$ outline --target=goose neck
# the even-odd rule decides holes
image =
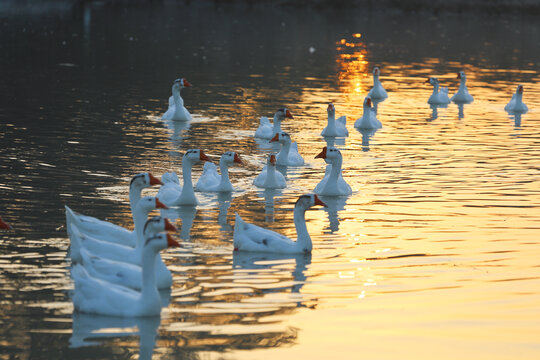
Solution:
[[[439,90],[439,84],[437,83],[436,82],[433,86],[433,94],[438,94]]]
[[[183,183],[182,194],[190,190],[193,192],[192,173],[192,168],[193,164],[190,160],[184,159],[182,163],[182,169]]]
[[[330,113],[328,116],[328,121],[327,130],[331,131],[334,130],[335,130],[335,113]]]
[[[297,234],[297,243],[303,250],[308,252],[312,250],[312,242],[309,233],[308,234],[305,218],[305,213],[307,209],[302,206],[295,206],[293,214],[294,218],[294,222]]]
[[[276,168],[275,165],[271,164],[268,164],[267,167],[267,174],[265,182],[266,187],[267,186],[275,184],[276,180],[275,172]]]
[[[137,185],[133,184],[131,185],[129,192],[130,209],[131,208],[133,222],[135,223],[135,216],[137,204],[141,197],[141,195],[143,188]]]
[[[159,294],[157,290],[155,276],[156,272],[155,270],[156,256],[158,251],[149,246],[143,249],[142,254],[141,260],[142,270],[142,293],[143,303],[147,299],[152,299],[159,298]]]
[[[289,151],[290,151],[291,143],[290,141],[287,141],[282,143],[282,146],[281,150],[277,156],[277,160],[281,160],[279,161],[280,163],[284,162],[288,163]]]
[[[229,167],[227,163],[222,159],[220,161],[220,168],[221,178],[219,187],[222,189],[229,188],[230,183],[229,174]]]
[[[172,93],[174,101],[176,107],[179,108],[183,106],[183,100],[180,94],[180,89],[177,89],[173,87]]]
[[[276,133],[281,132],[281,120],[279,115],[277,114],[275,114],[273,120],[273,130],[274,134]]]
[[[144,230],[144,225],[148,217],[150,211],[144,209],[140,206],[137,206],[133,215],[135,228],[136,238],[137,236],[135,248],[139,249],[143,247],[144,243],[144,236],[143,232]]]

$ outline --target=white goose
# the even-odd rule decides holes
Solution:
[[[97,278],[138,290],[142,290],[142,269],[140,265],[122,261],[114,260],[95,255],[84,247],[81,247],[80,251],[83,265],[90,275]],[[177,228],[166,219],[160,216],[156,216],[147,220],[145,225],[144,234],[144,238],[152,237],[163,231],[171,231],[176,232]],[[172,284],[172,277],[168,276],[161,278],[157,275],[156,286],[160,289],[169,288]],[[156,267],[161,260],[160,256],[156,260]],[[142,243],[141,249],[145,246]]]
[[[346,116],[342,116],[336,120],[335,117],[335,109],[334,104],[330,103],[327,108],[328,118],[328,124],[323,130],[321,134],[322,136],[335,137],[345,137],[349,135],[349,133],[346,127]]]
[[[433,87],[433,91],[432,95],[428,98],[428,103],[434,105],[444,105],[450,103],[450,99],[448,96],[448,87],[443,87],[439,89],[439,80],[434,77],[428,77],[425,83],[430,83]]]
[[[473,96],[469,94],[468,89],[466,83],[466,76],[464,71],[459,71],[461,72],[458,72],[457,78],[460,79],[460,83],[457,93],[452,96],[450,100],[457,103],[470,103],[474,101],[474,100]]]
[[[70,255],[73,262],[85,263],[81,253],[83,247],[93,255],[112,260],[119,261],[141,266],[141,254],[143,250],[145,234],[144,233],[144,225],[139,238],[136,247],[132,247],[114,243],[99,240],[89,235],[81,233],[76,226],[72,225],[68,227],[68,232],[71,242]],[[171,272],[167,269],[160,256],[158,256],[155,262],[155,269],[160,288],[166,288],[171,286],[172,282]],[[140,201],[138,206],[144,207],[148,214],[152,210],[158,208],[166,208],[156,197],[145,197]],[[150,230],[155,229],[155,225]]]
[[[73,300],[75,310],[79,312],[100,314],[105,315],[130,317],[159,315],[161,311],[161,299],[156,284],[154,265],[156,257],[160,250],[170,247],[176,247],[180,245],[168,234],[162,233],[153,237],[149,237],[144,240],[144,246],[142,254],[142,291],[138,291],[90,276],[81,264],[74,265],[71,272],[75,285]]]
[[[325,176],[315,188],[313,191],[319,195],[332,196],[346,196],[352,194],[352,189],[343,178],[342,173],[342,156],[340,151],[334,147],[324,147],[322,151],[315,158],[323,158],[327,164],[330,164],[326,167]]]
[[[271,139],[276,133],[281,131],[281,122],[286,118],[293,119],[293,117],[289,110],[285,108],[281,108],[276,111],[274,118],[272,125],[267,117],[261,117],[259,126],[255,133],[255,137],[266,139]]]
[[[253,184],[258,187],[262,188],[273,189],[280,189],[286,187],[286,182],[285,178],[282,173],[276,170],[276,156],[273,154],[269,155],[267,160],[267,164],[262,170],[260,174],[254,179]]]
[[[369,91],[368,96],[373,99],[382,100],[387,98],[388,96],[379,79],[380,71],[379,67],[374,67],[373,72],[373,86],[371,90]]]
[[[172,95],[169,99],[169,107],[162,117],[163,120],[187,121],[191,120],[191,116],[187,109],[184,106],[184,102],[180,94],[180,90],[186,87],[190,87],[191,85],[187,80],[183,78],[179,78],[174,81],[172,88]]]
[[[355,121],[354,127],[360,129],[378,129],[382,127],[382,123],[377,119],[375,111],[373,112],[371,99],[368,95],[364,100],[363,107],[363,116]]]
[[[505,107],[505,111],[519,113],[524,113],[528,111],[528,109],[527,105],[523,103],[522,99],[523,93],[523,85],[518,85],[516,91],[513,95],[511,100],[510,101]]]
[[[135,246],[137,237],[136,228],[144,226],[147,216],[143,214],[137,214],[136,209],[137,204],[141,197],[142,190],[154,185],[160,185],[163,183],[150,173],[142,173],[136,175],[131,179],[129,191],[129,197],[133,220],[135,226],[135,230],[131,231],[119,226],[106,221],[100,220],[96,218],[79,214],[72,210],[66,205],[66,224],[68,225],[72,223],[76,225],[82,233],[87,233],[100,240],[113,242],[131,246]]]
[[[220,167],[221,175],[217,173],[217,168],[215,164],[211,162],[206,162],[203,168],[203,172],[196,185],[195,190],[203,192],[232,192],[234,189],[230,181],[229,176],[228,167],[236,163],[242,165],[243,163],[238,154],[229,150],[223,154],[220,159]]]
[[[281,149],[276,158],[276,165],[293,166],[299,166],[304,165],[304,160],[298,151],[298,147],[296,143],[297,142],[291,143],[291,139],[288,133],[282,131],[277,133],[269,142],[273,142],[277,141],[282,145]]]
[[[201,161],[210,161],[210,160],[201,149],[190,149],[183,155],[182,162],[183,187],[180,183],[178,177],[175,172],[167,172],[162,175],[162,180],[163,184],[160,188],[157,195],[163,203],[168,206],[191,205],[197,205],[198,201],[195,195],[192,179],[192,165]]]
[[[297,201],[294,208],[294,222],[297,234],[297,240],[294,241],[278,233],[255,225],[244,222],[237,212],[233,238],[234,251],[266,252],[275,253],[310,253],[312,250],[312,242],[307,230],[305,219],[305,211],[311,207],[316,205],[327,206],[314,194],[300,196]]]

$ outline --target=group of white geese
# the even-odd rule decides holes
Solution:
[[[195,191],[208,192],[226,192],[235,191],[228,176],[228,166],[243,163],[236,152],[226,152],[220,157],[220,175],[216,167],[201,149],[190,149],[182,156],[182,185],[174,172],[163,173],[161,180],[148,173],[136,174],[130,182],[129,197],[134,225],[132,231],[105,221],[77,213],[66,206],[67,231],[70,239],[70,254],[73,264],[71,272],[75,285],[73,300],[75,309],[82,312],[116,316],[146,316],[159,315],[161,310],[160,289],[171,288],[172,276],[160,256],[160,250],[181,245],[166,231],[178,231],[166,218],[159,216],[147,218],[152,210],[182,205],[197,205]],[[234,251],[264,252],[293,254],[312,252],[312,243],[306,227],[305,211],[316,205],[326,206],[317,195],[344,196],[352,194],[352,190],[342,176],[342,156],[340,150],[332,146],[327,146],[315,157],[323,159],[327,164],[324,177],[314,189],[314,193],[300,196],[294,207],[294,222],[297,233],[296,241],[270,230],[245,222],[236,214],[233,239]],[[275,113],[272,124],[267,117],[262,117],[254,136],[281,144],[280,153],[268,155],[267,164],[254,180],[254,185],[263,188],[286,188],[286,181],[283,175],[276,169],[276,165],[297,166],[303,165],[304,161],[290,135],[281,130],[281,121],[294,117],[288,109],[282,108]],[[387,94],[379,79],[380,71],[376,66],[373,71],[374,86],[364,100],[364,114],[353,125],[359,129],[377,129],[383,127],[372,107],[372,100],[380,101],[386,98]],[[444,105],[453,101],[457,103],[469,103],[474,100],[467,90],[465,73],[461,71],[457,75],[461,81],[457,93],[449,98],[447,88],[439,88],[439,80],[431,76],[426,82],[433,84],[433,92],[428,101],[431,105]],[[191,85],[186,79],[178,79],[174,82],[167,112],[163,116],[163,120],[180,121],[190,121],[191,117],[180,95],[180,90]],[[325,137],[348,137],[345,115],[336,120],[334,104],[329,104],[327,109],[328,115],[328,124],[320,134]],[[527,106],[522,102],[523,86],[519,85],[511,100],[504,109],[510,112],[527,112]],[[202,174],[194,187],[191,174],[192,165],[199,162],[205,162]],[[141,197],[142,190],[155,185],[161,185],[156,197]]]

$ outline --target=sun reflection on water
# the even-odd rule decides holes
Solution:
[[[352,39],[343,38],[336,43],[336,50],[337,52],[336,63],[338,67],[338,78],[340,91],[344,94],[345,102],[361,103],[364,96],[367,91],[365,79],[369,77],[368,63],[367,58],[368,52],[366,46],[362,40],[361,34],[356,33],[352,35]]]

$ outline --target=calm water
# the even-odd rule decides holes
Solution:
[[[328,358],[339,352],[343,358],[534,359],[540,358],[540,185],[540,49],[540,24],[537,18],[411,15],[355,12],[313,12],[306,10],[180,5],[168,2],[126,9],[97,3],[78,8],[60,1],[38,8],[8,2],[0,5],[0,100],[0,215],[17,229],[0,233],[0,359],[137,359],[223,359]],[[246,164],[231,170],[231,181],[240,190],[229,196],[199,194],[200,207],[167,210],[166,215],[176,220],[184,248],[163,253],[175,281],[160,319],[118,319],[73,313],[63,205],[128,227],[132,226],[127,198],[130,176],[148,170],[157,175],[179,168],[182,154],[188,148],[200,148],[217,160],[224,151],[238,151]],[[355,191],[349,198],[325,199],[330,208],[309,210],[306,217],[315,247],[312,256],[232,255],[232,229],[235,211],[249,221],[295,237],[291,208],[299,195],[311,191],[325,173],[322,160],[313,158],[325,144],[319,133],[326,124],[326,106],[332,100],[339,115],[347,114],[350,137],[337,142],[344,156],[344,176]],[[287,106],[296,118],[282,125],[298,143],[307,166],[287,169],[288,189],[264,193],[251,184],[272,148],[252,136],[261,115],[270,116],[281,106]],[[361,133],[351,126],[362,113],[362,101],[371,85],[371,69],[378,64],[389,98],[378,105],[378,116],[384,127],[375,133]],[[464,69],[474,103],[433,109],[426,102],[431,92],[425,76],[437,76],[452,94],[457,88],[456,72]],[[194,119],[189,125],[161,122],[174,78],[184,76],[194,85],[181,93]],[[520,82],[530,111],[518,119],[502,110]],[[195,180],[203,168],[194,167]]]

